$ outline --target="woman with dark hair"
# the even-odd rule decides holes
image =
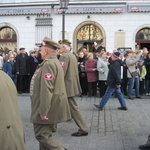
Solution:
[[[88,88],[87,79],[87,75],[85,71],[85,62],[86,60],[84,56],[83,52],[79,52],[78,63],[79,78],[82,91],[82,94],[80,96],[84,95],[83,96],[87,95]]]

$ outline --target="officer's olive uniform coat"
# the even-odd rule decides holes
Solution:
[[[38,68],[33,76],[31,83],[31,109],[32,107],[31,119],[32,123],[43,124],[56,124],[67,120],[71,118],[69,105],[68,102],[65,88],[64,79],[63,81],[64,74],[61,66],[59,60],[54,56],[42,62],[41,66]],[[47,121],[42,121],[40,117],[40,113],[41,115],[45,115],[49,118],[48,119]],[[33,90],[32,87],[32,83],[33,85]]]
[[[16,88],[13,82],[12,83],[12,79],[1,70],[0,71],[0,150],[25,150],[24,135],[23,127],[19,113],[17,101],[17,93]]]
[[[63,53],[59,59],[64,71],[64,75],[65,83],[67,94],[68,97],[73,97],[80,94],[81,93],[81,89],[79,80],[79,76],[78,69],[77,60],[74,54],[73,55],[70,51],[66,51],[68,52]]]

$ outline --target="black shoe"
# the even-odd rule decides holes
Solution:
[[[126,107],[118,107],[119,110],[128,110],[128,108]]]
[[[100,105],[94,104],[94,106],[100,110],[103,110],[103,107],[98,106]]]
[[[139,149],[144,150],[150,150],[150,145],[144,144],[146,145],[141,145],[140,144]]]
[[[135,99],[132,97],[128,97],[128,99],[133,100]]]
[[[88,134],[88,132],[83,133],[85,132],[76,132],[70,135],[78,137],[81,136],[87,136]]]
[[[141,99],[141,96],[140,96],[135,97]]]
[[[64,148],[64,150],[67,150],[67,148]]]

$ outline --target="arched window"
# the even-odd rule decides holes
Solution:
[[[86,25],[80,28],[79,32],[78,30],[77,39],[80,40],[101,40],[102,38],[102,33],[100,29],[96,26],[91,24],[92,25]]]
[[[99,29],[101,28],[99,28],[93,24],[87,24],[83,26],[78,30],[77,35],[77,48],[78,50],[83,47],[86,47],[88,51],[93,52],[96,50],[94,46],[94,42],[95,43],[98,45],[99,45],[103,42],[103,38],[102,31]]]
[[[147,47],[149,51],[150,49],[150,28],[146,27],[147,28],[143,28],[137,32],[136,37],[136,41],[137,45],[136,45],[138,49],[142,49],[143,47]]]
[[[10,49],[11,50],[16,51],[17,49],[17,37],[15,32],[12,28],[8,27],[4,27],[0,29],[0,48],[7,53]]]
[[[143,28],[145,29],[141,29],[140,32],[139,30],[136,36],[136,39],[139,40],[150,40],[150,28]]]

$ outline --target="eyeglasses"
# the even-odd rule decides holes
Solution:
[[[9,58],[13,58],[15,57],[11,57]]]

